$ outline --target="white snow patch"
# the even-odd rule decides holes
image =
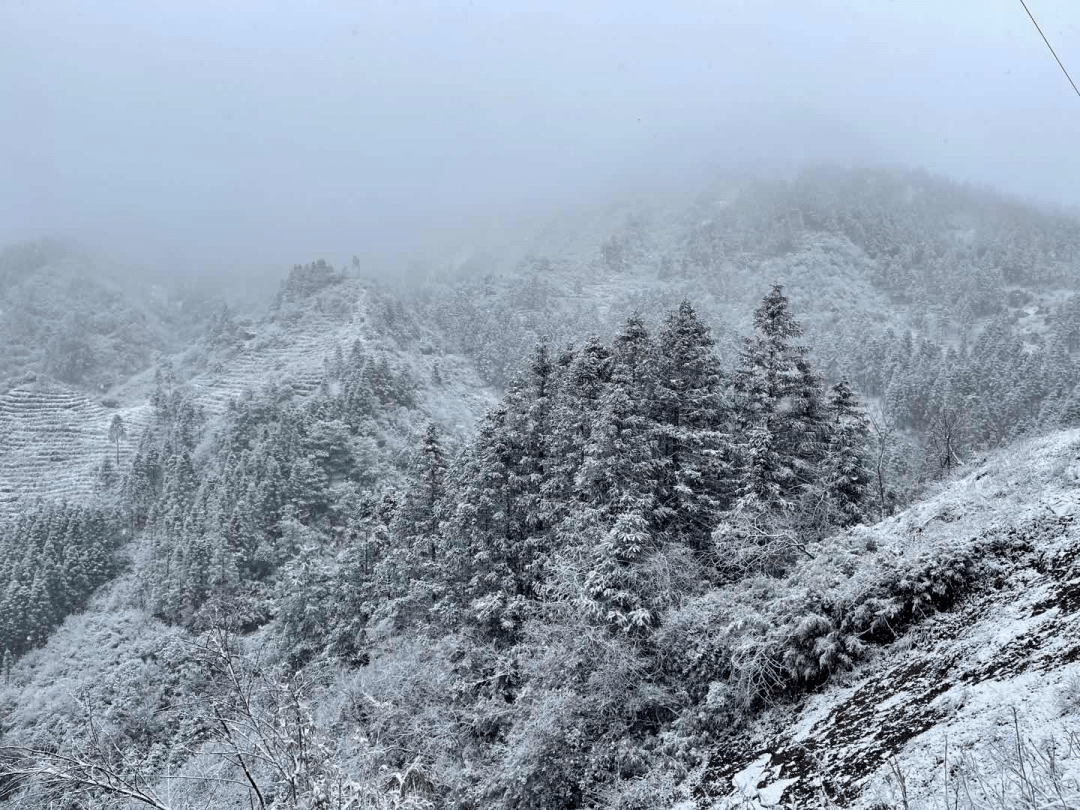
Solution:
[[[758,810],[762,808],[774,807],[780,804],[787,789],[799,781],[798,778],[779,779],[780,766],[770,767],[772,753],[766,753],[732,777],[734,794],[716,806],[718,810],[732,810],[736,807],[748,810]]]
[[[762,807],[771,807],[779,805],[783,799],[783,795],[788,788],[798,782],[797,778],[781,779],[763,788],[759,789],[757,798],[759,803]]]
[[[771,759],[771,754],[765,753],[752,763],[741,771],[735,774],[732,778],[734,788],[743,797],[755,797],[757,793],[757,786],[764,780],[766,769]]]

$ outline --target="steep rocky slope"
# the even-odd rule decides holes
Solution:
[[[1071,807],[1080,793],[1080,504],[1080,431],[1049,436],[991,456],[933,497],[897,517],[856,532],[898,555],[911,555],[929,547],[986,543],[977,589],[949,610],[929,616],[854,673],[796,703],[776,705],[723,744],[693,781],[694,806],[705,808],[779,807],[806,808]]]

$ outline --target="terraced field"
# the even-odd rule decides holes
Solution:
[[[110,409],[89,394],[50,381],[17,387],[0,396],[0,518],[13,513],[38,499],[82,501],[93,495],[96,468],[107,455],[115,459],[116,447],[108,440],[109,424],[117,412],[124,419],[128,437],[120,444],[120,468],[124,469],[153,413],[145,392],[119,390],[119,400],[132,404]],[[204,373],[190,381],[209,417],[224,412],[230,400],[239,396],[247,388],[260,386],[275,379],[288,381],[300,396],[316,391],[322,377],[323,360],[342,341],[360,336],[349,324],[333,325],[314,317],[284,329],[271,323],[259,331],[266,333],[255,338],[216,373]]]
[[[114,414],[119,413],[125,422],[128,438],[120,443],[121,466],[130,457],[140,434],[150,418],[150,406],[146,404],[123,408],[108,408],[87,394],[52,383],[38,383],[15,388],[0,396],[0,515],[10,514],[28,505],[38,498],[81,500],[93,493],[94,469],[108,456],[115,457],[116,447],[108,439],[109,427]]]
[[[227,363],[221,371],[202,374],[189,381],[208,414],[219,414],[226,409],[230,401],[240,396],[248,388],[256,388],[274,381],[287,381],[299,395],[308,395],[317,389],[323,377],[323,360],[332,354],[337,345],[345,345],[360,337],[356,331],[343,327],[318,329],[308,324],[307,328],[277,332],[255,338]]]

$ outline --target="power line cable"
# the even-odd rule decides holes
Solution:
[[[1080,91],[1052,46],[1044,33],[1024,0],[1020,0],[1021,4],[1048,48],[1078,97],[1080,97]]]

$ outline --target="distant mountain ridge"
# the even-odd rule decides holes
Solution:
[[[110,272],[87,257],[61,244],[44,241],[12,245],[0,251],[0,344],[5,350],[0,357],[0,389],[42,377],[98,394],[151,365],[157,355],[175,352],[198,334],[209,311],[198,297],[178,295],[175,291]]]
[[[6,416],[0,415],[0,440],[9,457],[0,473],[0,493],[79,498],[92,490],[92,471],[104,456],[110,408],[138,429],[151,392],[154,361],[166,356],[212,414],[248,387],[286,379],[301,397],[320,383],[326,358],[358,341],[387,352],[413,370],[431,394],[425,408],[463,436],[490,398],[490,389],[504,386],[540,338],[556,346],[614,332],[623,313],[640,309],[648,318],[692,298],[714,329],[722,356],[733,358],[750,326],[746,314],[769,283],[782,282],[813,344],[819,368],[834,379],[846,376],[865,385],[875,343],[909,333],[947,348],[973,344],[990,323],[1005,324],[1029,352],[1048,355],[1056,342],[1080,349],[1080,306],[1069,298],[1080,290],[1080,221],[918,172],[821,168],[783,182],[721,181],[698,195],[628,202],[557,217],[520,238],[498,258],[480,248],[409,287],[375,285],[318,261],[285,279],[270,313],[240,325],[214,321],[222,313],[209,297],[173,298],[162,290],[117,281],[62,246],[42,242],[13,246],[0,254],[0,388],[9,388]],[[59,456],[39,419],[24,415],[35,395],[47,410],[53,395],[79,401],[80,436]],[[1053,427],[1075,381],[1071,370],[1059,385],[1038,425]],[[443,372],[460,384],[451,394],[426,385]],[[48,474],[58,464],[66,466],[62,476]]]
[[[286,283],[274,309],[256,322],[237,322],[225,309],[210,323],[207,332],[178,353],[164,357],[157,369],[167,368],[211,420],[224,414],[231,400],[275,382],[288,387],[299,399],[317,391],[324,381],[326,361],[358,344],[376,356],[386,356],[421,380],[421,409],[461,437],[469,432],[476,417],[490,403],[490,395],[466,358],[434,351],[432,336],[403,320],[396,325],[410,334],[393,335],[382,323],[392,302],[357,278],[334,277],[327,285],[310,289]],[[78,386],[32,375],[0,396],[0,516],[39,499],[83,501],[94,497],[97,472],[105,458],[116,459],[117,448],[108,439],[110,420],[118,414],[128,429],[119,447],[120,473],[125,470],[142,431],[151,420],[155,370],[147,367],[97,397]],[[396,452],[405,453],[411,433],[419,431],[423,418],[403,416]],[[431,384],[433,373],[440,381],[437,387]]]

